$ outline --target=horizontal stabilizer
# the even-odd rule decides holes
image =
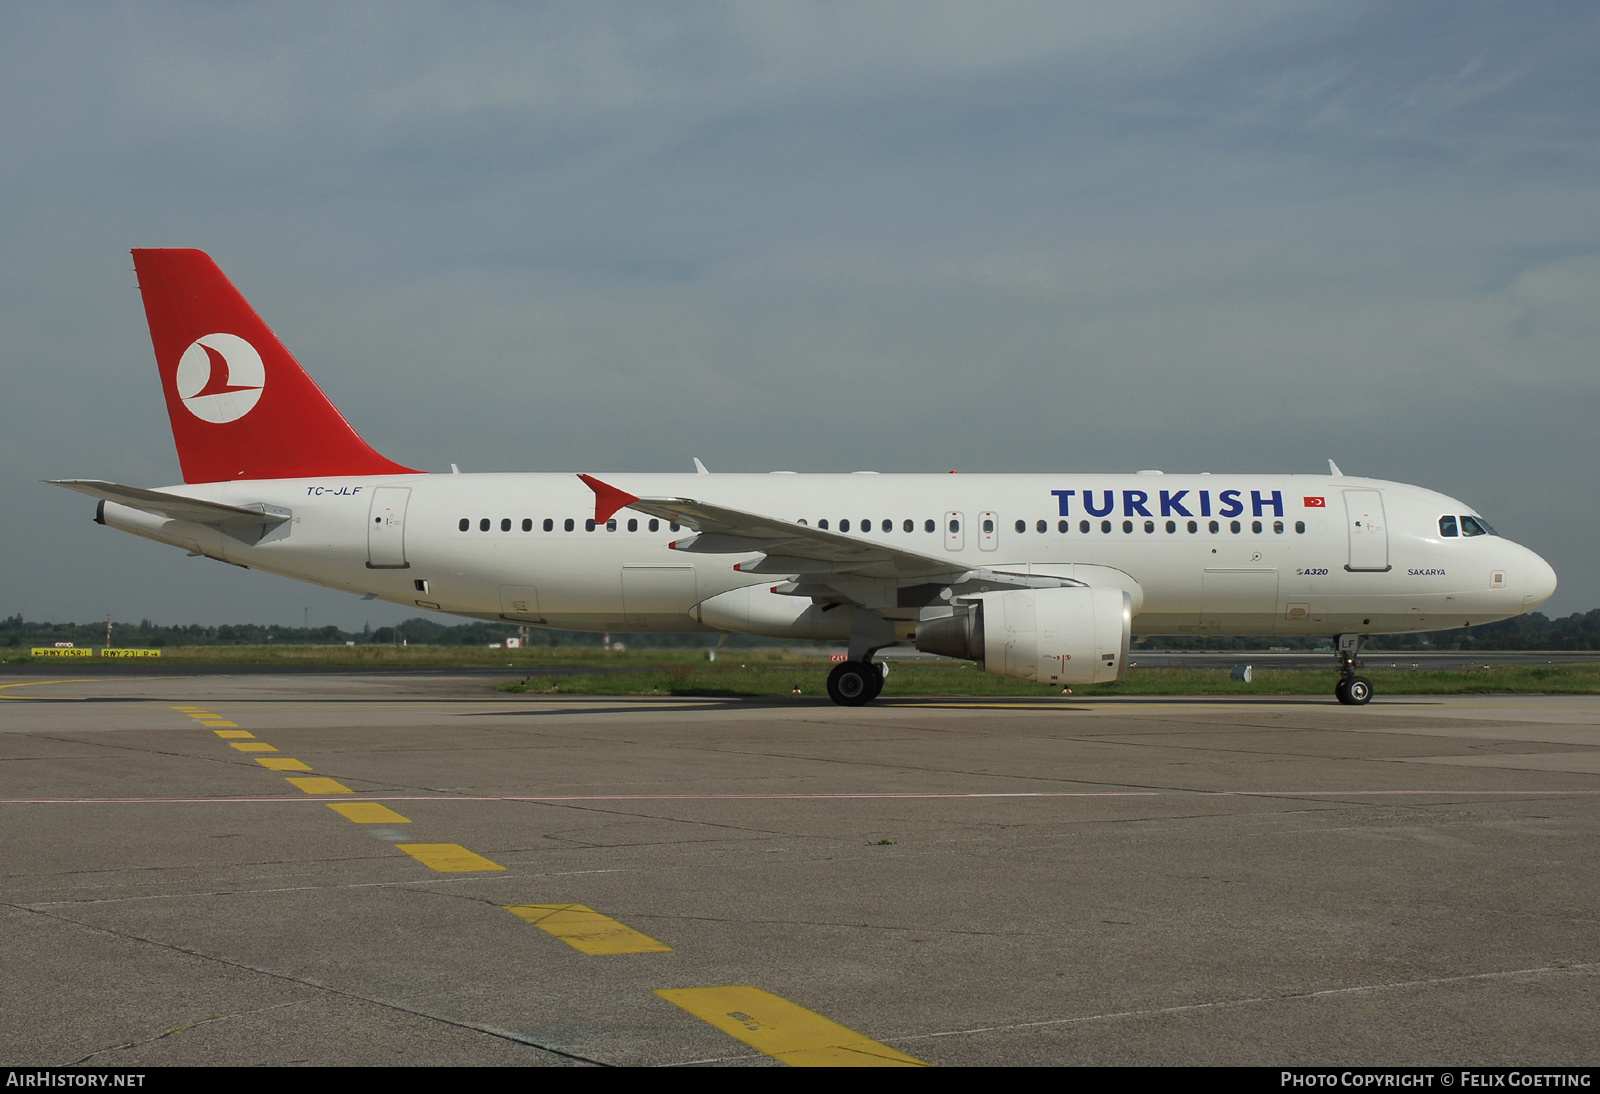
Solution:
[[[170,519],[218,526],[277,525],[290,519],[290,515],[189,498],[164,492],[94,480],[46,480],[55,485]]]

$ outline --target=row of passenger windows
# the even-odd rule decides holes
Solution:
[[[981,523],[983,533],[987,535],[996,532],[996,521],[986,517]],[[1072,525],[1069,520],[1059,520],[1055,526],[1060,534],[1070,533]],[[1089,520],[1078,521],[1078,532],[1089,534],[1094,526]],[[1124,533],[1131,534],[1136,530],[1135,521],[1125,520],[1120,523]],[[1280,519],[1271,522],[1274,534],[1284,534],[1286,524]],[[1022,535],[1028,531],[1028,523],[1024,520],[1017,520],[1014,525],[1015,532]],[[1048,533],[1050,525],[1047,520],[1038,520],[1034,526],[1038,533]],[[1152,534],[1157,531],[1157,522],[1147,519],[1143,524],[1143,531]],[[1242,521],[1234,520],[1228,523],[1229,530],[1235,534],[1243,532]],[[838,521],[838,531],[848,533],[853,525],[848,518]],[[859,526],[862,533],[870,533],[874,528],[873,520],[862,520]],[[1109,520],[1101,520],[1099,524],[1102,533],[1111,533],[1115,523]],[[1264,530],[1263,521],[1256,520],[1249,523],[1251,532],[1261,534]],[[1178,521],[1166,520],[1165,531],[1174,535],[1179,529]],[[1212,535],[1221,532],[1221,522],[1213,520],[1206,525]],[[1192,534],[1200,531],[1200,523],[1190,519],[1186,523],[1187,531]],[[953,534],[960,533],[960,520],[950,519],[948,531]],[[892,520],[882,520],[881,525],[882,532],[892,532],[895,528]],[[924,522],[924,531],[930,533],[936,531],[936,522],[930,519]],[[903,532],[914,532],[915,522],[908,519],[903,522]],[[1294,523],[1295,533],[1304,534],[1307,527],[1302,520]],[[831,526],[826,518],[816,522],[820,529],[827,530]]]
[[[626,531],[635,532],[640,530],[640,521],[634,517],[625,521]],[[493,527],[490,518],[480,518],[477,529],[487,533]],[[535,524],[531,518],[523,518],[520,525],[523,532],[532,532]],[[512,530],[513,522],[510,518],[502,518],[499,522],[500,531],[507,532]],[[542,530],[548,532],[555,531],[555,522],[551,517],[542,520]],[[472,526],[471,518],[461,518],[458,527],[461,532],[468,532]],[[606,531],[616,532],[620,523],[614,518],[603,523]],[[647,530],[651,532],[659,531],[661,521],[652,517],[647,523]],[[564,531],[571,532],[575,530],[576,524],[574,518],[566,518],[562,526]],[[584,522],[585,531],[593,532],[599,526],[595,520],[587,518]],[[680,530],[679,523],[669,523],[668,527],[673,533]]]
[[[1447,538],[1456,538],[1460,536],[1470,537],[1498,534],[1480,517],[1463,515],[1458,518],[1453,515],[1446,515],[1439,518],[1439,528],[1441,536]]]
[[[862,533],[871,533],[874,529],[874,520],[865,519],[859,522],[859,528]],[[852,521],[847,518],[838,521],[838,531],[845,533],[851,532]],[[895,522],[889,519],[881,520],[881,532],[888,533],[894,532]],[[935,533],[937,525],[933,519],[924,520],[923,529],[926,533]],[[905,519],[902,523],[902,530],[907,533],[914,532],[916,525],[912,519]],[[826,518],[817,520],[817,528],[824,530],[830,530],[830,521]],[[959,532],[959,522],[952,519],[950,531]],[[804,526],[806,521],[802,519],[796,522]]]
[[[1462,527],[1468,536],[1487,534],[1473,517],[1461,517]],[[1447,536],[1457,535],[1454,517],[1443,517],[1440,522],[1441,534]],[[1131,520],[1123,520],[1120,528],[1125,535],[1134,533],[1137,525]],[[1056,529],[1062,535],[1071,532],[1071,522],[1063,519],[1057,522]],[[982,521],[983,534],[995,533],[995,520],[987,518]],[[1158,522],[1145,519],[1142,523],[1144,533],[1155,534]],[[1230,533],[1241,534],[1244,524],[1237,519],[1227,523]],[[640,520],[630,517],[625,524],[627,532],[640,531]],[[1261,535],[1265,529],[1262,520],[1250,521],[1250,532]],[[1217,534],[1223,529],[1220,521],[1211,520],[1206,525],[1208,533]],[[1200,531],[1200,521],[1190,520],[1185,523],[1187,532],[1194,535]],[[489,517],[478,520],[479,531],[489,532],[494,524]],[[875,523],[869,519],[858,522],[861,533],[871,533]],[[1178,521],[1166,520],[1165,533],[1176,534],[1180,528]],[[848,518],[838,521],[838,530],[843,534],[851,531],[852,523]],[[1113,531],[1114,521],[1100,520],[1100,532],[1109,534]],[[1028,532],[1028,523],[1018,519],[1013,528],[1018,535]],[[513,520],[502,517],[498,526],[504,533],[512,530]],[[613,532],[619,530],[619,521],[614,518],[604,522],[605,530]],[[1077,531],[1086,534],[1094,527],[1089,520],[1080,520]],[[883,519],[880,530],[891,534],[896,526],[892,520]],[[546,517],[542,523],[543,532],[555,531],[555,520]],[[531,532],[535,524],[530,517],[521,520],[521,531]],[[1285,521],[1273,520],[1272,533],[1285,533]],[[960,520],[951,518],[948,531],[954,535],[960,532]],[[929,519],[922,524],[924,532],[933,533],[937,527],[935,520]],[[1035,530],[1039,533],[1048,533],[1049,521],[1037,520]],[[460,518],[459,531],[466,532],[473,526],[470,518]],[[905,519],[901,527],[905,533],[915,532],[914,520]],[[647,531],[658,532],[660,520],[652,518],[647,521]],[[563,530],[571,532],[577,527],[573,518],[563,520]],[[598,526],[594,519],[584,520],[585,531],[595,531]],[[1294,532],[1304,534],[1307,528],[1303,521],[1295,521]],[[829,530],[830,521],[824,518],[817,521],[818,529]],[[669,531],[680,531],[680,524],[670,523]]]
[[[1206,523],[1206,530],[1213,535],[1222,532],[1222,523],[1215,519]],[[1157,530],[1157,521],[1145,519],[1142,523],[1142,530],[1147,534],[1154,534]],[[1179,522],[1167,519],[1164,523],[1164,531],[1169,534],[1176,534],[1179,530]],[[1242,521],[1232,520],[1227,523],[1228,530],[1233,534],[1239,534],[1244,530]],[[1185,523],[1186,532],[1196,535],[1201,529],[1200,521],[1190,520]],[[1133,534],[1137,526],[1133,520],[1122,520],[1121,531],[1125,534]],[[1274,520],[1271,524],[1271,531],[1275,534],[1282,534],[1286,531],[1284,520]],[[1264,522],[1256,520],[1250,522],[1250,533],[1261,534],[1265,531]],[[1109,520],[1100,520],[1099,525],[1101,533],[1112,533],[1115,522]],[[1071,530],[1071,521],[1061,520],[1057,522],[1057,532],[1065,534]],[[1082,520],[1078,522],[1079,533],[1090,533],[1093,527],[1090,521]],[[1045,533],[1050,529],[1047,521],[1039,520],[1034,527],[1038,533]],[[1304,521],[1295,521],[1294,532],[1303,535],[1307,529]],[[1015,532],[1022,533],[1027,531],[1027,522],[1019,520],[1015,525]],[[984,533],[992,532],[992,521],[984,520]]]

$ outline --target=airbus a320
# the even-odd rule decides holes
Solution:
[[[1534,610],[1554,593],[1557,575],[1538,554],[1501,536],[1469,505],[1423,487],[1343,475],[1331,461],[1329,476],[1226,474],[709,474],[616,474],[428,474],[391,461],[363,441],[211,259],[196,249],[141,249],[132,251],[184,481],[155,490],[80,478],[56,483],[100,499],[97,522],[200,555],[386,601],[479,619],[585,631],[720,632],[848,643],[848,657],[828,677],[829,696],[845,706],[871,702],[884,686],[879,650],[898,644],[978,663],[986,672],[1063,687],[1116,680],[1128,670],[1132,634],[1331,636],[1340,673],[1336,698],[1360,706],[1373,696],[1356,660],[1368,636],[1475,626]]]

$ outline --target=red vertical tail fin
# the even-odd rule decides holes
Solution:
[[[133,255],[184,480],[191,483],[244,479],[399,474],[412,472],[375,452],[358,435],[207,254],[193,249],[134,249]]]

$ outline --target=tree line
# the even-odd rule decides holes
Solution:
[[[372,645],[487,646],[519,635],[515,624],[480,622],[443,623],[423,616],[395,625],[349,632],[332,625],[310,628],[259,624],[191,625],[158,625],[147,619],[134,623],[113,622],[112,645],[135,647],[242,645]],[[1427,633],[1376,637],[1367,645],[1370,650],[1450,651],[1495,650],[1568,651],[1600,650],[1600,609],[1553,619],[1538,611],[1492,624]],[[0,620],[0,648],[47,646],[67,641],[79,646],[99,646],[105,643],[105,622],[86,623],[26,621],[20,613]],[[1275,646],[1293,649],[1317,649],[1329,645],[1326,637],[1150,635],[1138,638],[1137,649],[1261,649]],[[636,634],[617,632],[609,636],[634,648],[699,648],[715,644],[717,636],[709,634]],[[598,646],[603,638],[597,633],[530,628],[526,641],[535,647]],[[726,644],[738,647],[794,644],[788,640],[732,635]]]

